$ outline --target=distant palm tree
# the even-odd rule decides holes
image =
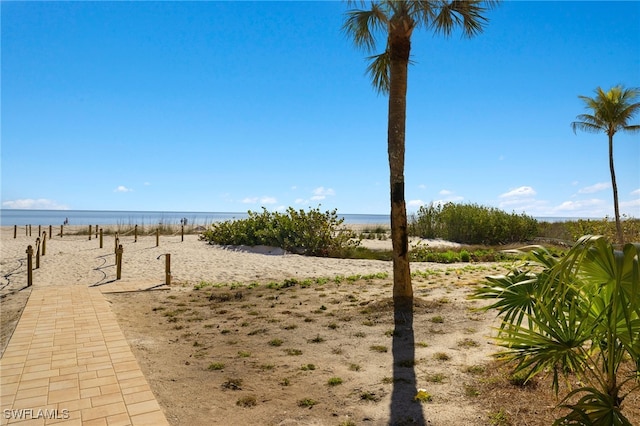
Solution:
[[[408,234],[404,186],[405,131],[406,113],[407,74],[410,60],[411,37],[414,29],[424,28],[448,36],[458,27],[464,35],[470,37],[482,32],[487,19],[482,15],[499,1],[452,0],[387,0],[385,1],[347,1],[351,5],[357,4],[368,9],[348,11],[343,29],[354,41],[355,45],[372,53],[376,46],[375,33],[381,33],[387,37],[384,52],[368,57],[372,61],[366,70],[372,79],[373,85],[378,91],[389,95],[388,126],[388,154],[390,171],[391,225],[392,235],[394,281],[393,290],[394,304],[408,308],[412,306],[413,301],[408,252]]]
[[[640,110],[640,102],[633,101],[640,96],[640,88],[628,88],[618,85],[605,92],[599,87],[595,90],[596,96],[592,98],[585,96],[578,96],[585,103],[587,109],[591,110],[592,114],[581,114],[576,117],[578,121],[574,121],[571,125],[574,133],[579,130],[595,133],[605,132],[608,136],[609,145],[609,163],[613,193],[615,221],[618,243],[624,245],[624,238],[620,221],[617,186],[615,175],[613,155],[613,138],[616,132],[620,131],[635,132],[640,132],[640,125],[628,123]]]

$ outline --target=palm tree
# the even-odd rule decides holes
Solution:
[[[481,32],[487,22],[484,13],[499,1],[452,0],[386,0],[368,2],[362,1],[348,1],[349,4],[369,5],[369,9],[363,10],[354,9],[347,12],[347,17],[343,29],[348,36],[352,37],[356,46],[372,53],[376,46],[376,33],[386,34],[386,46],[383,52],[369,57],[371,61],[367,69],[376,90],[389,95],[388,118],[388,155],[390,171],[391,226],[392,234],[394,280],[393,291],[394,305],[412,308],[413,301],[408,252],[408,235],[404,183],[405,137],[407,77],[410,60],[411,37],[414,29],[424,28],[448,36],[458,27],[465,36],[471,37]]]
[[[620,85],[613,87],[606,93],[600,86],[595,90],[596,96],[592,98],[585,96],[578,96],[584,102],[587,109],[591,110],[592,114],[581,114],[576,117],[578,121],[574,121],[571,125],[574,133],[579,130],[595,133],[605,132],[608,136],[609,145],[609,163],[613,193],[615,221],[618,243],[624,245],[624,238],[620,221],[617,187],[615,175],[613,155],[613,136],[619,131],[636,132],[640,131],[640,125],[628,123],[640,110],[640,102],[633,102],[640,94],[640,88],[626,88]]]

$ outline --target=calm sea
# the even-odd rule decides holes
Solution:
[[[0,226],[47,225],[61,225],[67,220],[70,225],[148,225],[159,224],[176,225],[181,223],[181,219],[186,219],[188,224],[207,225],[216,222],[238,219],[243,219],[248,217],[247,213],[215,212],[184,212],[142,211],[101,211],[79,210],[36,210],[0,209]],[[344,214],[339,216],[349,224],[377,224],[386,225],[390,223],[389,215],[374,214],[370,215],[362,214]]]
[[[180,224],[182,219],[186,219],[189,224],[206,225],[216,222],[238,219],[243,219],[247,217],[247,213],[216,212],[185,212],[141,211],[101,211],[79,210],[36,210],[0,209],[0,226],[49,225],[59,225],[68,220],[69,225],[145,225],[162,224],[173,225]],[[375,214],[343,214],[339,217],[344,218],[346,224],[385,225],[390,225],[389,215]],[[538,217],[538,221],[555,222],[560,222],[579,219],[567,217]]]

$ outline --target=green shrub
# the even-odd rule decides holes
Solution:
[[[440,238],[465,244],[485,244],[489,245],[528,241],[534,238],[537,234],[537,221],[532,217],[525,215],[509,214],[496,208],[486,207],[475,204],[463,204],[447,203],[435,205],[422,206],[412,220],[409,229],[410,234],[425,238]]]
[[[230,245],[242,245],[253,246],[262,245],[278,247],[291,252],[314,256],[340,256],[344,252],[352,249],[359,244],[359,240],[354,240],[355,235],[349,230],[340,227],[345,219],[339,219],[335,210],[322,213],[319,208],[311,209],[307,212],[303,210],[296,210],[290,207],[285,213],[270,212],[263,208],[263,213],[249,211],[247,219],[220,222],[212,224],[208,230],[204,232],[202,238],[211,244]]]

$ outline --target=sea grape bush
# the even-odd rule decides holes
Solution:
[[[529,241],[537,236],[537,221],[533,218],[524,214],[509,214],[496,208],[485,207],[474,204],[463,204],[448,203],[444,204],[431,204],[420,208],[410,224],[410,234],[425,238],[439,238],[464,244],[477,244],[490,245]]]
[[[228,245],[242,245],[253,246],[262,245],[278,247],[291,252],[314,256],[338,256],[343,252],[358,245],[359,241],[354,239],[355,235],[350,230],[340,227],[345,220],[337,216],[337,210],[322,212],[317,208],[307,211],[290,208],[284,213],[267,211],[264,207],[261,213],[249,211],[246,219],[221,222],[212,224],[209,229],[204,232],[202,238],[211,244]]]

